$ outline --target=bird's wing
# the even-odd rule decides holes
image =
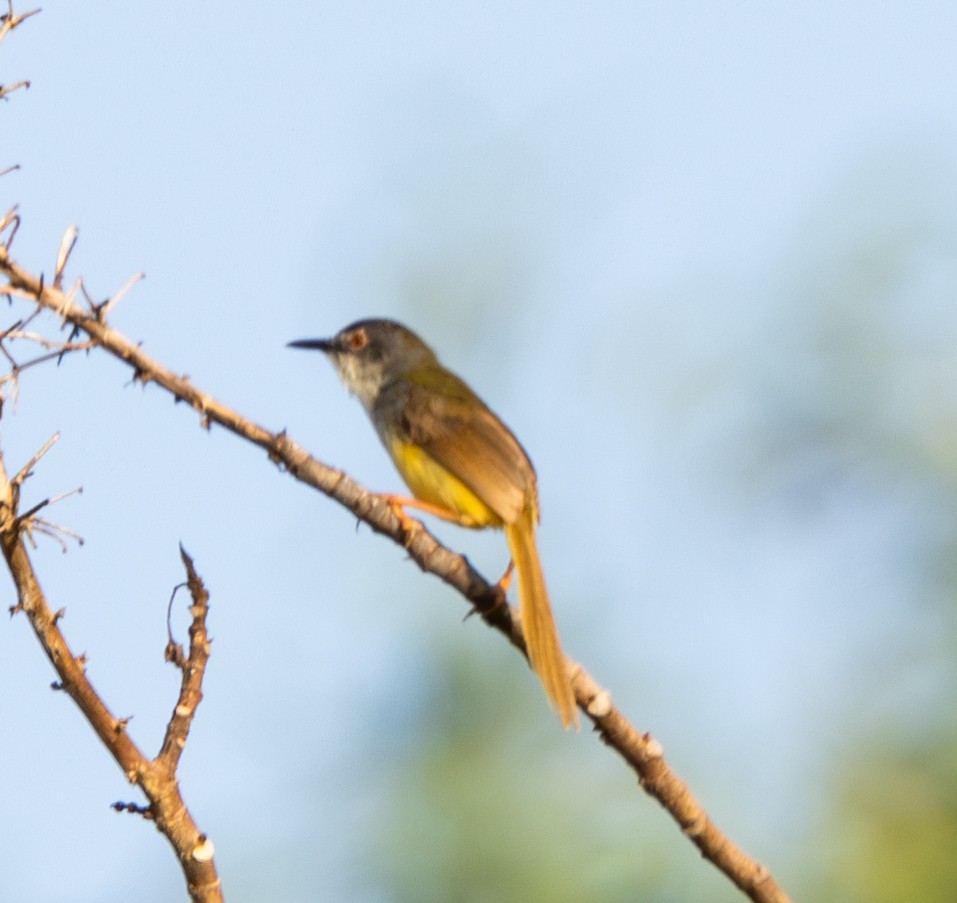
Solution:
[[[514,523],[523,509],[530,503],[534,510],[537,506],[535,471],[524,449],[498,417],[459,379],[446,371],[434,371],[430,369],[410,374],[404,382],[405,390],[401,413],[402,429],[407,439],[423,449],[429,456],[468,487],[506,523]]]

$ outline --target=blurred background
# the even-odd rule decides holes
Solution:
[[[288,339],[327,335],[362,315],[394,316],[416,329],[513,426],[538,467],[543,517],[539,540],[564,641],[642,730],[651,731],[717,823],[802,901],[951,901],[957,897],[957,303],[957,9],[950,3],[281,4],[169,2],[161,5],[51,2],[0,46],[0,81],[32,80],[0,107],[0,155],[2,206],[21,205],[14,259],[49,276],[65,228],[81,229],[68,272],[102,300],[141,270],[148,275],[113,312],[113,325],[204,390],[377,490],[401,487],[363,414],[319,356],[285,350]],[[167,598],[183,575],[176,544],[183,541],[212,595],[213,660],[180,775],[191,813],[212,838],[230,901],[732,901],[741,899],[590,732],[563,734],[524,662],[450,591],[331,502],[280,473],[262,453],[196,417],[101,353],[26,371],[0,422],[6,466],[14,472],[57,430],[63,435],[23,491],[26,504],[82,484],[49,517],[84,536],[82,549],[42,541],[33,558],[53,607],[67,607],[64,630],[98,688],[144,750],[155,755],[177,693],[178,673],[163,662]],[[185,897],[175,857],[149,824],[109,810],[113,800],[138,800],[69,700],[48,688],[54,675],[21,616],[1,627],[0,899],[161,902]],[[506,564],[504,537],[435,525],[435,532],[494,580]],[[186,637],[185,600],[175,626]]]

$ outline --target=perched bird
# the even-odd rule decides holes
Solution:
[[[578,723],[576,703],[547,592],[534,534],[539,518],[536,474],[530,459],[514,435],[461,379],[442,366],[433,351],[414,333],[395,321],[369,318],[349,325],[331,338],[297,340],[290,347],[321,350],[331,359],[347,388],[361,401],[396,468],[416,499],[393,499],[399,504],[416,507],[470,528],[498,527],[504,529],[518,581],[520,613],[530,661],[564,726]]]

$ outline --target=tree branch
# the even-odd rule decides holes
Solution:
[[[169,722],[160,753],[156,759],[170,775],[175,774],[196,709],[203,698],[202,682],[210,651],[210,643],[206,628],[209,595],[194,568],[193,560],[180,545],[181,558],[187,573],[187,587],[192,598],[191,613],[193,617],[189,630],[189,655],[184,658],[182,648],[174,642],[171,629],[165,654],[166,660],[175,664],[183,672],[180,695]],[[176,594],[175,589],[170,601],[170,611]]]
[[[7,0],[8,12],[0,16],[0,44],[4,40],[7,35],[17,27],[25,20],[39,13],[41,9],[37,8],[18,15],[14,12],[12,0]]]
[[[196,705],[201,698],[201,684],[209,651],[205,625],[208,597],[186,553],[182,554],[193,599],[190,653],[183,671],[183,685],[159,755],[150,761],[128,735],[125,720],[115,718],[86,675],[86,655],[74,656],[58,626],[65,610],[52,611],[41,588],[23,541],[33,515],[18,513],[21,484],[46,447],[12,480],[8,476],[0,451],[0,547],[16,586],[18,600],[10,614],[25,613],[42,647],[59,677],[53,688],[65,691],[76,704],[131,783],[140,786],[150,805],[118,804],[114,807],[138,812],[151,820],[172,844],[179,858],[193,903],[222,903],[221,885],[213,860],[213,843],[197,828],[181,796],[176,777],[176,769]]]
[[[485,580],[464,557],[446,548],[417,520],[407,527],[383,498],[367,490],[342,472],[317,461],[283,432],[273,433],[237,413],[153,359],[105,322],[102,305],[85,310],[74,304],[75,291],[66,293],[23,269],[9,257],[9,247],[0,245],[0,267],[16,297],[28,297],[72,327],[71,337],[81,331],[103,349],[132,368],[137,381],[155,383],[197,411],[205,428],[214,422],[267,451],[269,458],[297,479],[323,492],[372,528],[405,548],[422,570],[434,574],[457,590],[489,625],[503,633],[514,646],[525,653],[524,637],[514,609],[506,603],[501,589]],[[699,850],[750,898],[758,903],[787,903],[788,898],[766,869],[733,844],[712,821],[686,785],[666,763],[661,745],[649,734],[639,732],[612,703],[611,696],[579,664],[569,661],[577,702],[592,721],[599,736],[621,756],[637,774],[642,787],[664,807]]]

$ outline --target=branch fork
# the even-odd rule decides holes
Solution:
[[[180,793],[176,772],[197,707],[202,698],[202,684],[211,646],[207,632],[208,594],[186,550],[180,549],[192,600],[189,650],[175,662],[182,672],[181,688],[158,755],[150,760],[131,739],[127,731],[130,717],[115,717],[87,678],[87,654],[74,655],[60,629],[63,609],[53,613],[41,588],[24,543],[31,521],[37,530],[35,514],[21,514],[18,509],[21,486],[57,437],[53,437],[12,479],[8,476],[0,453],[0,547],[17,590],[17,602],[10,613],[24,612],[58,677],[50,688],[66,692],[74,701],[131,783],[139,785],[149,804],[114,804],[118,811],[132,811],[151,819],[174,847],[184,872],[191,899],[197,903],[222,903],[222,888],[213,862],[214,844],[195,824]]]

